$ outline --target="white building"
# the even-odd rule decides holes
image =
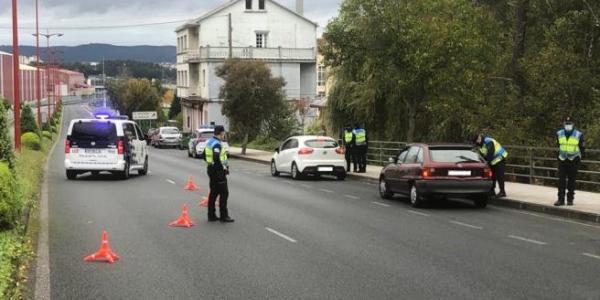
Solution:
[[[295,11],[271,0],[225,0],[223,5],[177,28],[177,76],[178,96],[182,98],[182,106],[184,131],[189,131],[202,125],[211,123],[228,127],[228,123],[221,111],[223,99],[219,98],[220,87],[223,83],[222,79],[216,76],[215,70],[228,57],[265,60],[270,65],[273,75],[283,77],[287,83],[285,90],[288,100],[301,99],[314,99],[316,88],[316,36],[317,24],[303,16],[303,0],[298,0]]]

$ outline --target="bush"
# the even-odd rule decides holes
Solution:
[[[40,137],[36,134],[32,132],[28,132],[24,134],[23,134],[21,138],[22,145],[27,148],[36,151],[41,150],[41,142]]]
[[[43,137],[48,139],[51,140],[52,140],[52,133],[48,131],[42,131],[42,135]]]
[[[0,229],[5,229],[11,227],[17,220],[19,215],[20,209],[19,201],[17,196],[16,183],[15,179],[7,163],[0,162]]]
[[[9,126],[8,121],[6,115],[6,111],[2,102],[0,102],[0,162],[3,161],[8,162],[9,167],[13,167],[13,161],[14,155],[13,157],[12,142],[11,137],[9,133]]]
[[[29,105],[24,105],[23,109],[21,113],[21,133],[25,133],[29,132],[38,133],[39,129],[36,122],[33,112],[33,111]]]

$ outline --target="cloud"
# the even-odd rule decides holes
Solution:
[[[171,1],[159,0],[106,0],[102,1],[94,0],[78,0],[74,1],[56,0],[39,0],[40,6],[40,30],[49,27],[72,27],[99,26],[159,22],[192,19],[229,0],[175,0]],[[168,24],[151,26],[120,29],[73,30],[60,29],[65,35],[52,43],[64,45],[75,45],[89,43],[108,43],[120,45],[136,45],[140,44],[157,45],[174,45],[176,41],[173,30],[179,24]],[[342,0],[305,0],[305,16],[316,22],[322,27],[326,26],[328,20],[335,16]],[[35,43],[35,39],[31,36],[35,22],[34,1],[19,1],[19,23],[20,29],[19,36],[21,44],[31,45]],[[12,35],[10,30],[11,22],[11,0],[0,0],[0,7],[5,8],[0,13],[0,44],[10,44]],[[296,0],[280,0],[279,3],[294,9]]]

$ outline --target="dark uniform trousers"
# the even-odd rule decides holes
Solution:
[[[345,157],[346,163],[346,168],[347,172],[350,172],[351,163],[354,162],[354,168],[356,171],[357,165],[354,153],[355,152],[353,147],[346,147]]]
[[[576,183],[576,179],[579,168],[580,162],[580,158],[576,158],[575,160],[565,160],[559,162],[558,175],[559,179],[558,188],[558,200],[564,203],[565,197],[565,190],[568,189],[567,198],[567,202],[573,202],[575,193]]]
[[[356,163],[358,163],[359,172],[360,171],[364,171],[366,170],[367,160],[367,146],[365,145],[359,145],[361,146],[356,146],[354,151],[355,153],[355,171],[356,169]]]
[[[497,182],[500,189],[500,193],[505,191],[505,182],[504,178],[506,163],[505,159],[503,159],[495,165],[491,166],[492,170],[492,178],[493,182],[492,191],[494,191],[496,187]]]
[[[219,197],[220,218],[224,218],[229,216],[228,213],[227,202],[229,194],[226,173],[222,168],[219,171],[215,166],[210,166],[207,170],[209,178],[210,193],[208,199],[208,216],[215,216],[216,208],[215,210],[215,205],[217,197]]]

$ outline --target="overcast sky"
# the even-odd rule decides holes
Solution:
[[[47,28],[126,25],[133,24],[163,22],[196,18],[205,12],[230,0],[52,0],[38,0],[40,4],[40,30]],[[66,34],[52,42],[56,45],[75,45],[91,43],[107,43],[119,45],[176,45],[174,28],[181,23],[173,24],[159,25],[130,28],[108,29],[57,29],[52,31]],[[305,0],[305,16],[319,24],[319,34],[333,16],[337,15],[339,6],[342,0]],[[34,0],[18,0],[19,6],[19,41],[20,45],[35,45],[35,39],[30,33],[34,33],[35,21]],[[11,20],[11,0],[0,0],[0,45],[8,45],[12,43]],[[278,2],[291,8],[295,8],[295,0],[279,0]]]

